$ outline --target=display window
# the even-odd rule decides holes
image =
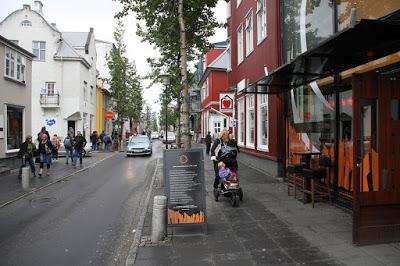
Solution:
[[[7,112],[7,141],[6,146],[8,151],[18,150],[23,140],[23,107],[6,106]]]

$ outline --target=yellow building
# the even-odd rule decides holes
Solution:
[[[96,100],[96,123],[97,127],[96,129],[99,134],[104,130],[106,133],[111,134],[112,130],[112,120],[107,120],[106,116],[106,112],[111,110],[111,94],[107,87],[108,85],[106,82],[101,79],[97,79]]]

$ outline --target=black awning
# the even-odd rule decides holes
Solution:
[[[400,22],[388,20],[361,20],[355,26],[346,29],[321,42],[318,46],[305,52],[297,57],[291,62],[276,69],[269,75],[253,84],[241,92],[245,93],[253,93],[274,94],[279,93],[297,86],[305,85],[316,80],[333,75],[394,53],[400,51]]]

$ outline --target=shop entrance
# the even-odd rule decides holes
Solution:
[[[394,241],[400,241],[400,118],[400,74],[385,74],[370,73],[353,76],[354,116],[353,124],[354,132],[354,162],[353,167],[354,171],[353,224],[353,242],[360,244]]]

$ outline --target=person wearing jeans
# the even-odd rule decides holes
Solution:
[[[87,143],[86,139],[83,137],[80,131],[77,131],[77,135],[75,137],[73,141],[74,145],[74,157],[75,157],[73,165],[76,165],[77,161],[78,157],[79,158],[79,162],[82,167],[82,164],[83,150]]]
[[[20,149],[17,156],[21,157],[21,161],[22,160],[18,176],[18,179],[21,179],[22,175],[22,168],[26,166],[28,162],[30,166],[33,176],[36,177],[35,170],[34,157],[34,153],[36,149],[36,147],[32,140],[32,136],[27,136],[26,140],[25,142],[21,144]]]
[[[52,154],[52,150],[53,152],[54,148],[51,143],[46,134],[42,134],[41,137],[42,140],[40,141],[39,145],[40,161],[39,178],[42,176],[43,172],[44,164],[48,165],[47,166],[47,170],[46,175],[49,176],[49,172],[51,164]]]

